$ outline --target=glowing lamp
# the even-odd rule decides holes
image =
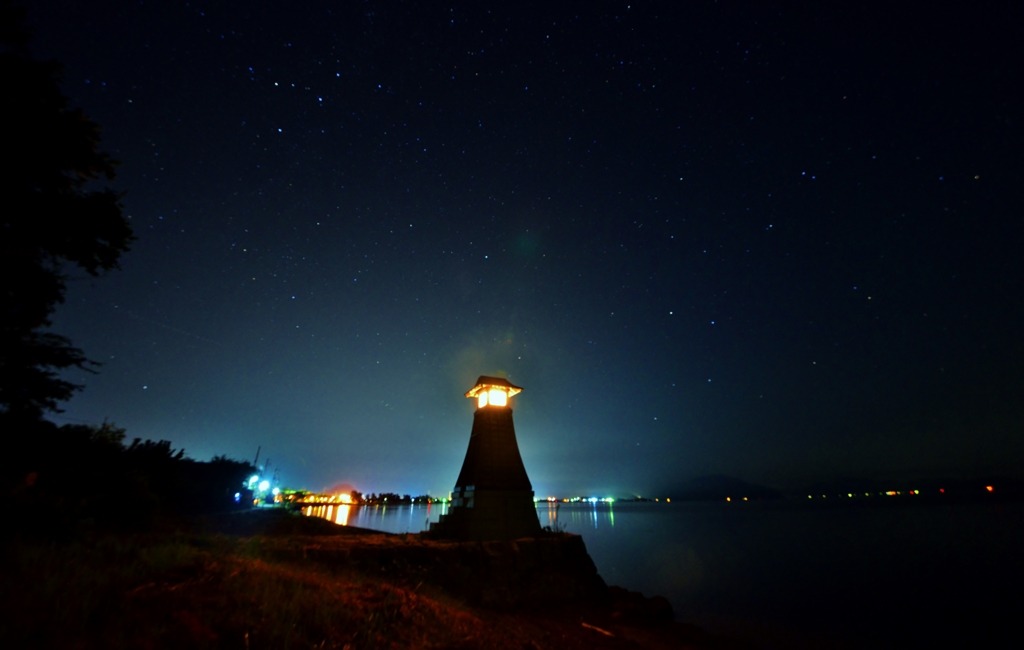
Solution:
[[[465,397],[477,399],[477,408],[489,407],[502,408],[509,406],[511,397],[521,392],[522,388],[514,385],[502,378],[485,376],[480,376],[475,386],[465,394]]]

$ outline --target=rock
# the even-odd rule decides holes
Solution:
[[[669,622],[674,620],[674,613],[671,605],[667,599],[661,596],[646,597],[638,592],[629,591],[623,588],[615,586],[609,586],[608,592],[613,618],[633,622]]]

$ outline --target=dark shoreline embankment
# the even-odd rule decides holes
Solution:
[[[662,596],[648,596],[604,583],[580,536],[566,533],[552,533],[539,538],[488,542],[436,540],[421,534],[396,534],[337,524],[317,518],[297,516],[278,510],[237,513],[202,520],[207,531],[250,537],[262,556],[284,563],[305,563],[335,571],[370,575],[393,584],[453,597],[478,611],[499,613],[523,620],[542,620],[587,637],[584,647],[600,638],[594,647],[673,648],[750,648],[748,644],[709,633],[693,625],[675,622],[670,602]]]
[[[580,537],[566,534],[505,542],[446,542],[347,527],[285,511],[270,509],[183,518],[157,517],[144,529],[111,529],[87,522],[55,538],[30,528],[1,540],[0,635],[11,647],[56,648],[235,648],[251,650],[290,647],[390,649],[421,648],[460,650],[537,650],[749,648],[753,647],[673,620],[667,601],[604,585]]]
[[[551,533],[542,537],[503,541],[469,541],[435,540],[421,534],[393,534],[349,526],[341,526],[321,519],[301,517],[279,510],[263,510],[244,513],[229,513],[217,518],[204,517],[200,526],[207,531],[246,537],[259,535],[261,552],[279,561],[310,561],[333,569],[366,572],[412,584],[423,583],[430,584],[473,605],[508,611],[535,610],[585,604],[617,608],[619,616],[648,621],[673,621],[671,604],[661,596],[646,597],[619,587],[609,586],[601,578],[581,536],[565,533]]]

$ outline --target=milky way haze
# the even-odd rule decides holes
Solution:
[[[755,3],[665,3],[89,2],[33,2],[34,55],[66,64],[65,92],[103,127],[103,148],[122,162],[116,183],[138,238],[121,271],[101,279],[77,278],[53,325],[104,366],[55,421],[114,421],[134,437],[170,440],[194,457],[268,458],[284,484],[316,488],[347,481],[360,490],[442,494],[452,488],[468,442],[474,404],[462,396],[480,374],[502,374],[526,390],[514,399],[516,435],[537,493],[648,493],[702,474],[722,473],[783,487],[834,475],[914,475],[1020,471],[1024,417],[1021,168],[1019,14],[987,12],[903,15],[848,8],[802,8]]]

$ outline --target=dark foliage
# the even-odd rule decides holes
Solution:
[[[137,438],[125,446],[123,430],[107,423],[97,427],[74,425],[57,426],[46,421],[28,420],[16,429],[10,452],[0,459],[0,477],[3,481],[2,494],[13,507],[17,527],[28,533],[47,536],[71,534],[85,527],[140,529],[148,527],[156,517],[211,513],[251,507],[251,493],[243,489],[243,482],[255,469],[251,464],[222,457],[204,463],[186,458],[183,451],[173,449],[168,441],[143,441]]]
[[[45,410],[54,410],[80,387],[57,376],[60,371],[70,368],[89,369],[93,364],[65,337],[44,331],[56,306],[64,300],[68,267],[77,267],[94,277],[115,267],[133,239],[130,225],[122,213],[119,194],[109,189],[92,189],[95,182],[114,179],[115,161],[98,150],[99,127],[79,110],[71,107],[59,88],[61,69],[58,63],[34,61],[27,56],[25,31],[20,26],[24,14],[4,3],[0,5],[0,76],[4,81],[4,91],[0,98],[0,113],[4,121],[3,151],[4,171],[0,178],[0,193],[5,203],[0,215],[0,413],[40,416]]]
[[[116,162],[98,149],[100,127],[71,105],[59,88],[61,69],[58,63],[33,61],[28,54],[24,11],[0,0],[0,77],[5,82],[0,107],[5,129],[2,141],[4,166],[0,181],[4,207],[0,212],[0,433],[9,445],[0,459],[0,494],[12,505],[17,526],[37,534],[74,532],[84,526],[140,528],[159,514],[187,514],[225,510],[237,506],[234,497],[253,468],[249,464],[221,457],[207,463],[190,460],[166,441],[140,441],[124,445],[124,431],[106,423],[98,427],[70,425],[60,427],[41,418],[80,388],[58,374],[70,368],[89,370],[94,365],[68,338],[46,331],[55,308],[64,301],[69,270],[78,269],[94,277],[115,267],[133,239],[131,227],[122,213],[120,194],[99,185],[114,178]]]

